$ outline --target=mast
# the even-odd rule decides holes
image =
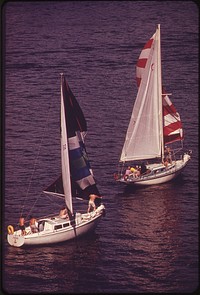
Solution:
[[[164,126],[163,111],[162,94],[162,73],[161,56],[161,43],[160,28],[160,24],[158,24],[157,32],[158,50],[158,59],[157,57],[158,65],[158,85],[159,103],[158,101],[159,107],[159,113],[160,135],[161,153],[161,158],[163,161],[164,155],[164,139],[163,130]]]
[[[65,202],[67,207],[73,215],[72,199],[71,180],[70,176],[69,155],[68,141],[67,130],[67,119],[65,115],[66,114],[65,109],[65,100],[66,98],[64,94],[64,89],[65,85],[64,84],[65,80],[63,74],[61,74],[61,156],[62,170],[63,190],[64,188]]]

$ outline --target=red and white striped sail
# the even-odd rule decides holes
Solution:
[[[163,106],[164,126],[164,133],[163,131],[164,137],[164,143],[166,144],[171,143],[177,141],[183,140],[183,133],[182,124],[179,113],[177,112],[168,95],[163,91]]]
[[[148,41],[145,45],[138,59],[136,66],[136,79],[138,88],[139,88],[142,78],[144,75],[145,68],[150,54],[152,45],[155,38],[155,33]]]
[[[168,95],[164,93],[166,93],[164,89],[162,90],[163,94],[162,97],[164,122],[163,123],[164,129],[163,134],[164,132],[164,143],[166,144],[171,143],[177,141],[183,140],[183,132],[182,125],[179,113],[176,110]],[[144,74],[145,69],[151,50],[152,45],[153,47],[153,42],[155,38],[155,33],[148,41],[145,45],[139,57],[136,67],[136,79],[138,88],[139,88],[142,78]]]
[[[158,158],[164,156],[164,145],[175,141],[183,139],[183,132],[180,117],[170,99],[168,95],[163,93],[162,85],[161,68],[160,24],[155,33],[148,41],[141,52],[136,67],[136,78],[138,89],[138,91],[128,128],[124,145],[122,151],[120,159],[121,162],[136,160]]]

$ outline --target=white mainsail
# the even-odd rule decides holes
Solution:
[[[142,70],[141,79],[136,99],[127,132],[125,142],[121,154],[120,161],[123,162],[135,160],[148,159],[160,157],[163,153],[163,126],[162,103],[162,91],[161,68],[161,59],[160,36],[160,25],[158,25],[156,32],[150,40],[148,48],[144,47],[139,59],[141,61],[145,59],[145,64]]]
[[[71,211],[69,212],[73,213],[72,198],[71,182],[70,175],[69,158],[68,141],[67,132],[67,128],[65,114],[64,98],[63,93],[63,79],[61,79],[61,156],[62,170],[63,190],[64,188],[65,201],[67,208]]]

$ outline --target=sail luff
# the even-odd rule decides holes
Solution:
[[[160,125],[159,129],[160,133],[161,154],[160,156],[163,158],[164,156],[164,138],[163,131],[164,125],[163,112],[162,95],[162,73],[161,56],[161,39],[160,28],[160,24],[158,24],[157,32],[158,50],[158,83],[157,81],[158,89],[158,95],[159,113],[159,119]]]
[[[67,121],[65,117],[65,112],[64,93],[65,81],[64,76],[65,75],[61,74],[61,156],[62,170],[63,190],[64,188],[65,202],[67,207],[73,215],[72,195],[72,192],[70,175],[69,154],[68,140],[67,131]]]

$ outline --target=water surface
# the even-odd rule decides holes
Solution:
[[[107,293],[192,292],[198,285],[198,139],[198,8],[193,1],[85,1],[17,2],[4,4],[4,38],[5,50],[3,54],[5,78],[5,144],[3,205],[5,225],[3,229],[3,241],[4,245],[2,275],[3,289],[9,293]],[[99,189],[103,195],[107,213],[94,234],[83,239],[58,245],[21,249],[9,247],[6,240],[7,224],[16,224],[21,211],[30,212],[37,217],[59,211],[60,203],[56,200],[50,200],[45,197],[39,198],[41,192],[60,172],[59,112],[60,106],[60,72],[64,72],[71,88],[80,103],[88,122],[87,148]],[[161,23],[162,69],[164,85],[168,91],[173,93],[172,99],[182,118],[185,134],[185,148],[193,151],[192,159],[187,168],[177,181],[161,185],[137,189],[127,188],[114,182],[113,175],[117,166],[136,95],[135,66],[141,49],[154,32],[158,23]]]

